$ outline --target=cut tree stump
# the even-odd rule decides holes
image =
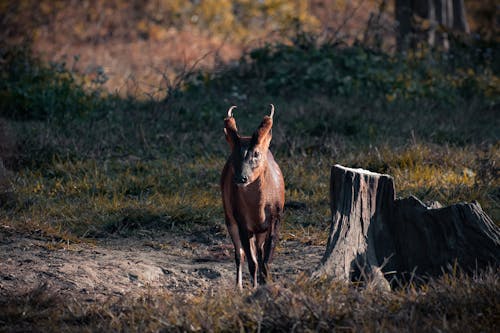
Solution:
[[[498,267],[500,262],[500,230],[483,211],[478,203],[460,203],[446,207],[441,207],[438,202],[428,207],[414,197],[403,199],[395,199],[394,180],[389,175],[335,165],[331,169],[330,192],[332,218],[327,247],[320,266],[313,274],[313,278],[325,276],[331,278],[349,281],[365,279],[384,289],[390,288],[385,276],[390,273],[405,278],[415,274],[425,277],[436,277],[456,264],[464,272],[473,272],[489,266]]]

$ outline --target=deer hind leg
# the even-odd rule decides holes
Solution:
[[[273,221],[269,230],[265,235],[265,240],[263,246],[264,250],[263,261],[263,274],[267,282],[271,280],[270,270],[270,266],[274,253],[275,248],[279,240],[279,232],[280,220],[281,214],[279,214],[277,218]]]
[[[258,263],[258,283],[261,284],[265,284],[267,281],[269,276],[265,261],[265,247],[266,243],[267,233],[261,233],[256,236],[257,259]]]

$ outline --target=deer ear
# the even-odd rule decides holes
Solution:
[[[257,129],[254,133],[252,137],[252,140],[254,144],[262,145],[268,147],[272,138],[272,129],[273,121],[271,117],[269,116],[264,116],[264,117],[261,123]]]
[[[231,149],[233,149],[239,139],[238,131],[236,126],[236,122],[234,118],[232,117],[226,117],[224,121],[224,130],[226,139],[230,145]]]

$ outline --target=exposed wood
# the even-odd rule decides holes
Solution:
[[[371,273],[374,267],[380,267],[384,259],[378,257],[373,246],[378,242],[374,238],[384,234],[381,230],[385,212],[391,211],[391,207],[386,207],[387,203],[391,206],[394,201],[394,187],[391,176],[373,173],[360,169],[351,169],[336,165],[331,169],[330,195],[332,215],[332,221],[326,250],[322,260],[322,265],[317,275],[327,274],[340,279],[347,280],[359,278],[359,276],[352,275],[360,271],[359,267],[364,267],[364,273]]]
[[[399,277],[404,277],[414,273],[424,276],[437,276],[456,264],[464,271],[471,272],[489,265],[498,266],[500,262],[500,230],[482,210],[478,203],[460,203],[443,208],[437,202],[428,207],[414,197],[395,200],[394,179],[388,175],[375,173],[361,169],[353,169],[335,165],[331,171],[330,191],[332,218],[330,233],[325,253],[320,266],[314,273],[314,277],[326,276],[342,280],[356,280],[362,278],[374,281],[380,286],[389,286],[380,282],[388,272],[396,272]]]

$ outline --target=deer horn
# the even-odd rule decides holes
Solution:
[[[228,111],[227,114],[228,117],[233,117],[232,112],[233,109],[237,107],[238,106],[231,106]]]
[[[274,112],[275,107],[274,106],[273,104],[270,104],[271,108],[271,112],[269,117],[272,118],[273,118]]]

